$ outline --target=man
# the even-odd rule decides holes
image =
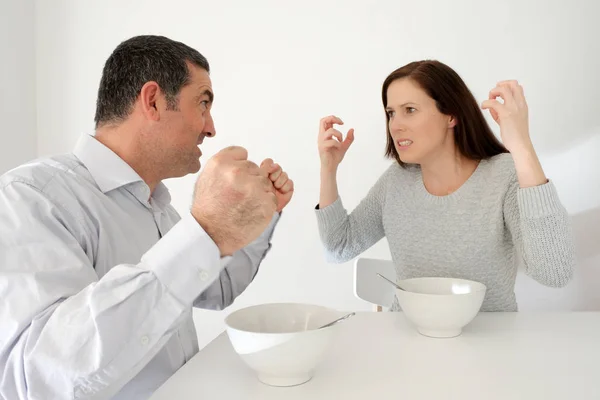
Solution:
[[[215,133],[211,112],[213,98],[208,61],[194,49],[164,37],[140,35],[119,44],[105,64],[98,94],[95,136],[83,135],[73,153],[32,162],[7,173],[0,180],[0,399],[81,399],[98,398],[145,399],[198,351],[191,306],[214,309],[226,307],[250,284],[270,247],[270,240],[281,211],[292,198],[293,181],[269,158],[260,167],[248,160],[244,148],[227,147],[210,160],[196,182],[191,211],[180,219],[161,180],[198,172],[201,153],[197,145]]]

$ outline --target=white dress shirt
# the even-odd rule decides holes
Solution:
[[[218,248],[188,212],[181,219],[171,204],[167,188],[161,182],[150,197],[150,189],[129,165],[92,136],[83,135],[73,153],[34,161],[6,173],[0,180],[0,399],[145,399],[198,351],[197,337],[192,317],[192,307],[221,309],[231,304],[253,279],[270,247],[270,239],[280,214],[275,214],[270,225],[257,240],[231,257],[221,258]]]

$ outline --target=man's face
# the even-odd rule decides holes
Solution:
[[[216,133],[211,114],[213,95],[212,84],[208,72],[201,68],[188,64],[190,75],[190,80],[181,90],[175,101],[175,110],[167,107],[161,112],[160,125],[157,134],[157,143],[153,153],[157,154],[164,169],[166,177],[178,177],[198,172],[200,168],[200,158],[202,154],[199,147],[205,137],[213,137]]]

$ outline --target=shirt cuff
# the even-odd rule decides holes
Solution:
[[[547,183],[536,186],[525,188],[519,188],[517,194],[517,198],[520,214],[522,218],[538,218],[550,215],[555,215],[563,212],[563,207],[555,187],[551,181]]]
[[[220,249],[189,212],[174,226],[151,248],[143,255],[141,260],[142,264],[155,273],[158,278],[176,298],[186,305],[191,305],[196,298],[217,279],[220,273],[231,257],[220,257]]]
[[[340,222],[344,220],[347,216],[347,212],[344,207],[340,196],[333,203],[324,208],[319,208],[315,210],[317,221],[319,226],[327,230],[339,226]]]
[[[281,217],[281,214],[277,212],[276,211],[273,215],[272,219],[267,227],[260,236],[261,239],[268,241],[270,241],[273,235],[275,228],[279,221]]]

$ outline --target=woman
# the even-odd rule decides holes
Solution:
[[[573,238],[568,215],[560,201],[554,186],[545,176],[529,136],[528,111],[522,87],[515,81],[502,81],[493,89],[481,108],[489,111],[500,127],[503,145],[496,139],[474,97],[455,71],[436,60],[411,63],[391,73],[383,83],[382,97],[387,121],[387,156],[396,160],[383,174],[356,208],[348,215],[338,194],[336,179],[337,168],[355,137],[351,128],[344,140],[334,125],[344,123],[334,115],[321,119],[318,143],[321,165],[321,191],[316,213],[322,242],[331,261],[346,263],[386,236],[399,279],[428,276],[453,277],[483,282],[488,289],[481,311],[518,311],[514,288],[518,265],[522,261],[527,274],[543,285],[562,288],[571,279],[575,262]],[[396,301],[391,310],[399,309]]]

